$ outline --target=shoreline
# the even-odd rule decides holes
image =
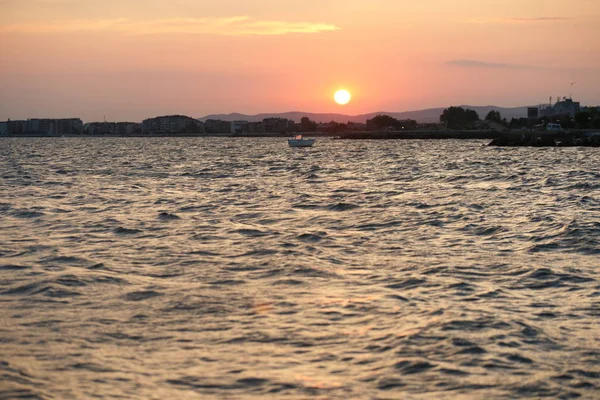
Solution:
[[[525,146],[543,147],[562,146],[581,146],[600,147],[600,131],[591,129],[590,130],[554,131],[507,131],[503,132],[486,130],[450,130],[380,131],[353,131],[332,133],[328,132],[263,133],[233,134],[182,133],[166,134],[105,135],[47,135],[37,134],[3,135],[0,138],[74,138],[78,137],[95,138],[147,138],[151,137],[162,138],[168,137],[191,138],[288,138],[294,135],[301,134],[308,137],[329,138],[336,140],[473,140],[492,140],[488,145],[512,147]]]
[[[134,137],[138,138],[149,137],[211,137],[234,138],[288,138],[297,135],[302,135],[306,137],[327,137],[340,140],[383,140],[406,139],[492,139],[501,135],[500,132],[481,130],[464,130],[448,131],[415,130],[413,131],[357,131],[335,132],[306,132],[248,133],[239,134],[229,133],[171,133],[149,134],[113,135],[76,134],[60,135],[34,134],[2,135],[0,138],[4,138],[8,137],[15,138],[20,137],[24,138],[31,137],[47,138],[74,137],[98,137],[102,138],[119,137]]]

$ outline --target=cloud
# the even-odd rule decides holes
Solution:
[[[596,66],[588,67],[582,67],[570,66],[566,67],[550,66],[541,66],[522,64],[499,63],[476,60],[462,59],[458,59],[445,62],[446,66],[447,65],[463,68],[497,70],[514,70],[547,72],[576,73],[600,73],[600,67]]]
[[[451,60],[445,63],[449,65],[467,68],[475,68],[498,69],[538,69],[537,67],[525,65],[516,64],[500,63],[488,62],[484,61],[463,59],[458,59],[456,60]]]
[[[238,16],[234,17],[182,18],[137,21],[122,19],[98,20],[79,20],[55,21],[48,23],[31,23],[0,26],[0,32],[13,33],[48,33],[110,31],[142,35],[172,33],[237,36],[250,35],[281,35],[295,33],[314,33],[339,30],[340,28],[332,24],[305,22],[295,22],[268,20],[260,20],[245,16]]]
[[[485,18],[473,19],[468,22],[479,24],[488,24],[492,23],[501,24],[531,24],[540,23],[561,22],[573,20],[573,18],[569,17],[542,16],[535,17],[521,17],[499,18]]]
[[[568,17],[514,17],[506,20],[506,21],[510,22],[523,23],[527,23],[532,22],[530,23],[541,22],[548,22],[565,21],[572,20],[572,18]]]

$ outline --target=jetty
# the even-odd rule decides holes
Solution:
[[[499,132],[492,130],[432,130],[428,131],[424,130],[404,130],[402,131],[355,131],[343,132],[337,135],[337,139],[360,140],[366,140],[417,139],[493,139],[499,137]]]
[[[549,147],[577,147],[581,146],[590,147],[600,147],[600,132],[582,131],[528,131],[524,132],[503,132],[489,143],[490,146],[510,146]]]

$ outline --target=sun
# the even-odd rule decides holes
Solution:
[[[352,97],[349,91],[345,90],[338,90],[334,95],[334,101],[340,105],[344,105],[349,103]]]

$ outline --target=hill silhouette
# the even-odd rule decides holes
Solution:
[[[302,117],[307,117],[314,121],[324,123],[332,121],[343,123],[350,122],[363,123],[379,114],[385,114],[397,119],[413,119],[421,123],[432,123],[439,122],[439,117],[446,107],[439,107],[419,110],[400,112],[383,112],[385,111],[356,115],[349,115],[334,113],[316,113],[295,111],[279,113],[264,113],[253,115],[249,115],[237,113],[223,114],[217,114],[207,115],[198,119],[204,121],[208,119],[218,119],[226,121],[245,120],[243,121],[256,122],[261,121],[266,118],[286,118],[299,123]],[[461,105],[460,107],[472,109],[476,111],[481,119],[485,118],[488,112],[492,110],[499,111],[502,117],[508,119],[526,117],[527,113],[527,106],[507,108],[508,107],[486,106],[477,106]]]

